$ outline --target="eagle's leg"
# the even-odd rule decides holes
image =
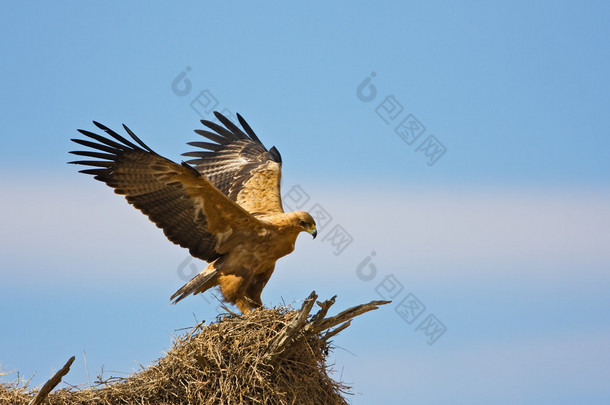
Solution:
[[[236,305],[243,314],[247,314],[252,309],[252,305],[248,301],[245,295],[247,274],[224,274],[218,277],[218,282],[221,291],[226,301],[230,302]]]
[[[230,302],[235,304],[244,315],[254,309],[263,306],[261,298],[261,294],[273,271],[273,267],[270,270],[250,276],[248,269],[238,273],[234,271],[230,274],[223,274],[218,277],[218,283],[225,299]]]
[[[269,279],[273,271],[273,267],[271,270],[263,273],[258,274],[253,277],[246,290],[246,298],[249,302],[253,308],[258,308],[263,306],[261,295],[262,291]]]
[[[236,305],[244,315],[247,315],[253,308],[253,306],[252,306],[247,298],[237,298],[235,302]]]

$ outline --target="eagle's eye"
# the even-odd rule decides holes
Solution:
[[[300,222],[300,226],[304,228],[308,225],[307,224],[306,221],[302,220]]]

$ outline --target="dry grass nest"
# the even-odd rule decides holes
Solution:
[[[349,392],[349,387],[330,378],[326,359],[332,346],[328,339],[348,326],[352,318],[373,309],[386,302],[376,301],[351,308],[327,319],[326,314],[334,299],[318,303],[320,310],[314,315],[309,315],[317,296],[313,292],[299,311],[286,307],[256,310],[245,316],[227,315],[208,325],[200,324],[181,336],[176,336],[168,353],[149,367],[126,378],[113,378],[97,382],[94,387],[62,388],[48,394],[68,371],[73,358],[53,377],[57,380],[38,390],[30,390],[26,384],[0,382],[0,404],[22,405],[35,404],[71,405],[78,404],[114,405],[121,404],[347,404],[344,395]]]

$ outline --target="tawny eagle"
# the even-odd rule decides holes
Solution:
[[[236,304],[243,314],[262,306],[261,293],[273,272],[277,260],[293,251],[297,237],[303,231],[317,236],[316,224],[311,215],[303,211],[283,212],[280,189],[281,157],[276,147],[267,150],[246,121],[237,113],[237,118],[243,130],[222,114],[215,112],[215,116],[224,126],[205,120],[200,121],[210,130],[194,130],[198,134],[208,139],[204,142],[188,142],[199,150],[182,154],[194,158],[178,164],[157,154],[137,137],[126,125],[122,126],[132,139],[128,139],[99,123],[92,122],[109,136],[103,136],[84,130],[77,130],[90,139],[71,139],[75,142],[93,150],[69,152],[92,160],[78,160],[71,163],[93,167],[81,171],[112,187],[117,194],[125,195],[127,201],[146,215],[159,227],[170,241],[188,249],[191,255],[208,262],[207,267],[176,292],[170,299],[175,303],[192,294],[198,294],[218,285],[226,301]]]

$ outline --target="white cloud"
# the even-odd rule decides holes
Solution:
[[[609,260],[610,251],[605,248],[610,240],[610,193],[576,194],[571,190],[548,193],[517,189],[497,191],[490,190],[418,191],[394,191],[382,190],[378,193],[382,198],[354,193],[342,198],[335,195],[329,198],[339,214],[363,235],[374,229],[372,240],[381,240],[396,248],[400,247],[417,258],[428,259],[436,253],[447,258],[448,262],[493,259],[511,260],[520,259],[568,258]]]
[[[326,272],[329,266],[348,268],[351,273],[357,264],[373,250],[377,253],[375,260],[386,268],[418,267],[450,277],[452,269],[480,269],[499,264],[515,264],[515,271],[525,264],[528,271],[548,272],[553,265],[580,264],[579,272],[598,271],[599,265],[610,263],[610,194],[603,192],[578,193],[572,190],[541,192],[524,189],[502,190],[395,190],[375,185],[372,193],[361,192],[369,187],[313,191],[320,199],[313,198],[304,208],[319,202],[332,216],[332,222],[315,241],[300,237],[294,254],[280,262],[285,266],[297,265],[307,258],[309,275],[317,269]],[[189,252],[168,242],[162,232],[108,188],[89,179],[80,178],[70,182],[31,179],[5,181],[0,206],[2,214],[1,249],[4,262],[23,271],[42,274],[53,266],[54,275],[101,271],[107,275],[128,273],[154,279],[174,270]],[[352,235],[354,242],[340,256],[334,256],[324,234],[335,224],[340,224]]]

